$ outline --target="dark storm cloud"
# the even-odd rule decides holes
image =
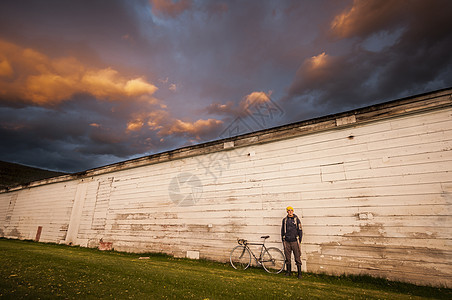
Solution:
[[[205,99],[207,106],[213,101],[229,102],[227,101],[239,102],[242,97],[254,91],[267,91],[278,88],[282,84],[286,85],[293,75],[294,59],[301,60],[307,53],[306,46],[315,39],[315,32],[308,30],[326,18],[332,9],[325,9],[322,14],[310,15],[302,12],[313,9],[312,1],[302,2],[293,2],[251,1],[227,1],[227,8],[220,13],[212,15],[205,11],[200,9],[173,21],[174,26],[178,26],[178,30],[173,35],[173,47],[179,51],[175,65],[179,64],[185,67],[181,69],[176,67],[174,77],[184,77],[186,83],[198,90],[197,98]]]
[[[26,108],[18,109],[4,108],[0,109],[1,120],[0,123],[0,133],[3,141],[0,147],[0,152],[2,160],[13,161],[20,161],[28,165],[45,166],[49,169],[54,169],[63,170],[68,167],[74,168],[78,162],[76,157],[80,155],[73,150],[81,142],[86,134],[88,128],[84,126],[83,118],[54,111],[47,109],[32,107]],[[46,165],[39,165],[44,162]]]
[[[135,1],[131,2],[110,0],[82,1],[63,1],[53,0],[31,1],[17,0],[19,1],[1,1],[1,27],[0,31],[3,37],[15,41],[25,38],[37,42],[41,39],[58,39],[63,42],[72,40],[90,42],[94,45],[98,42],[94,39],[102,39],[102,42],[110,42],[120,39],[125,33],[135,34],[137,29],[132,15],[134,7],[147,1]],[[47,49],[58,48],[59,44],[50,44]]]
[[[97,166],[114,162],[120,159],[125,159],[137,153],[143,153],[153,148],[154,141],[160,146],[165,145],[169,147],[174,145],[159,142],[160,138],[155,132],[147,132],[146,136],[126,132],[128,113],[121,103],[106,103],[81,95],[64,103],[57,108],[51,107],[46,108],[40,107],[12,108],[4,107],[0,108],[0,135],[3,141],[0,147],[0,154],[3,160],[12,161],[19,161],[28,165],[44,167],[50,169],[66,171],[80,171]]]
[[[78,171],[143,155],[219,138],[238,119],[248,125],[247,130],[256,130],[340,111],[452,85],[451,33],[451,1],[242,1],[160,0],[116,1],[2,1],[0,8],[0,159],[64,171]]]
[[[355,1],[352,6],[334,19],[329,32],[331,38],[348,40],[351,46],[347,53],[336,55],[334,51],[320,53],[307,59],[301,64],[289,89],[288,98],[292,101],[289,105],[302,107],[305,100],[316,94],[316,100],[308,106],[318,105],[317,113],[335,112],[435,89],[451,86],[452,78],[452,37],[450,30],[452,23],[450,16],[452,5],[451,1]],[[292,118],[307,117],[302,112]]]
[[[31,3],[28,22],[24,22],[21,27],[26,29],[10,40],[0,40],[0,113],[4,115],[1,124],[1,132],[4,144],[0,152],[1,159],[59,170],[76,171],[151,151],[156,152],[186,144],[185,139],[199,140],[212,137],[211,131],[216,130],[221,121],[210,119],[180,120],[171,116],[164,104],[151,95],[158,89],[142,76],[137,76],[135,71],[130,72],[121,61],[117,64],[118,68],[110,66],[109,62],[117,50],[102,52],[116,42],[121,48],[132,43],[135,48],[139,38],[131,19],[127,19],[124,4],[113,3],[106,9],[101,9],[104,3],[97,2],[90,6],[71,3],[66,7],[58,1],[41,2],[41,13],[37,13],[36,3]],[[92,53],[98,51],[97,59],[86,59],[84,51],[79,52],[66,48],[61,44],[72,46],[76,39],[87,40]],[[11,10],[9,29],[20,27],[14,16],[21,9],[18,5],[14,11],[9,3],[5,8]],[[57,43],[59,50],[54,51],[42,46],[42,40]],[[68,34],[62,35],[60,31],[67,27]],[[107,13],[99,20],[95,17],[102,13]],[[76,22],[86,22],[77,27]],[[71,15],[63,19],[69,10]],[[32,36],[35,42],[28,42]],[[55,57],[51,55],[55,52],[59,54]],[[96,58],[96,54],[89,57]]]

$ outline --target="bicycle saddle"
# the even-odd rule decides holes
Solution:
[[[271,236],[266,235],[268,236],[261,236],[261,238],[266,239],[270,237]]]

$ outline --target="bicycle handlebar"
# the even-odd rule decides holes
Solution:
[[[242,245],[246,245],[247,244],[247,240],[243,239],[239,239],[237,240],[238,244]]]

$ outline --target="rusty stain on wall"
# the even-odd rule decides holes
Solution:
[[[42,226],[38,226],[38,227],[34,241],[39,242],[41,236],[42,230]]]
[[[113,243],[111,242],[104,242],[103,239],[100,239],[98,249],[102,251],[111,251],[113,248]]]

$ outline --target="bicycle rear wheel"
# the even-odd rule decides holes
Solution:
[[[285,263],[285,259],[284,255],[281,250],[277,249],[279,248],[270,247],[265,250],[263,254],[262,260],[262,264],[265,270],[270,273],[277,274],[284,270]]]
[[[240,270],[244,270],[248,268],[251,262],[251,255],[249,251],[245,246],[239,245],[234,248],[233,249],[230,254],[230,262],[232,266],[236,269]]]

